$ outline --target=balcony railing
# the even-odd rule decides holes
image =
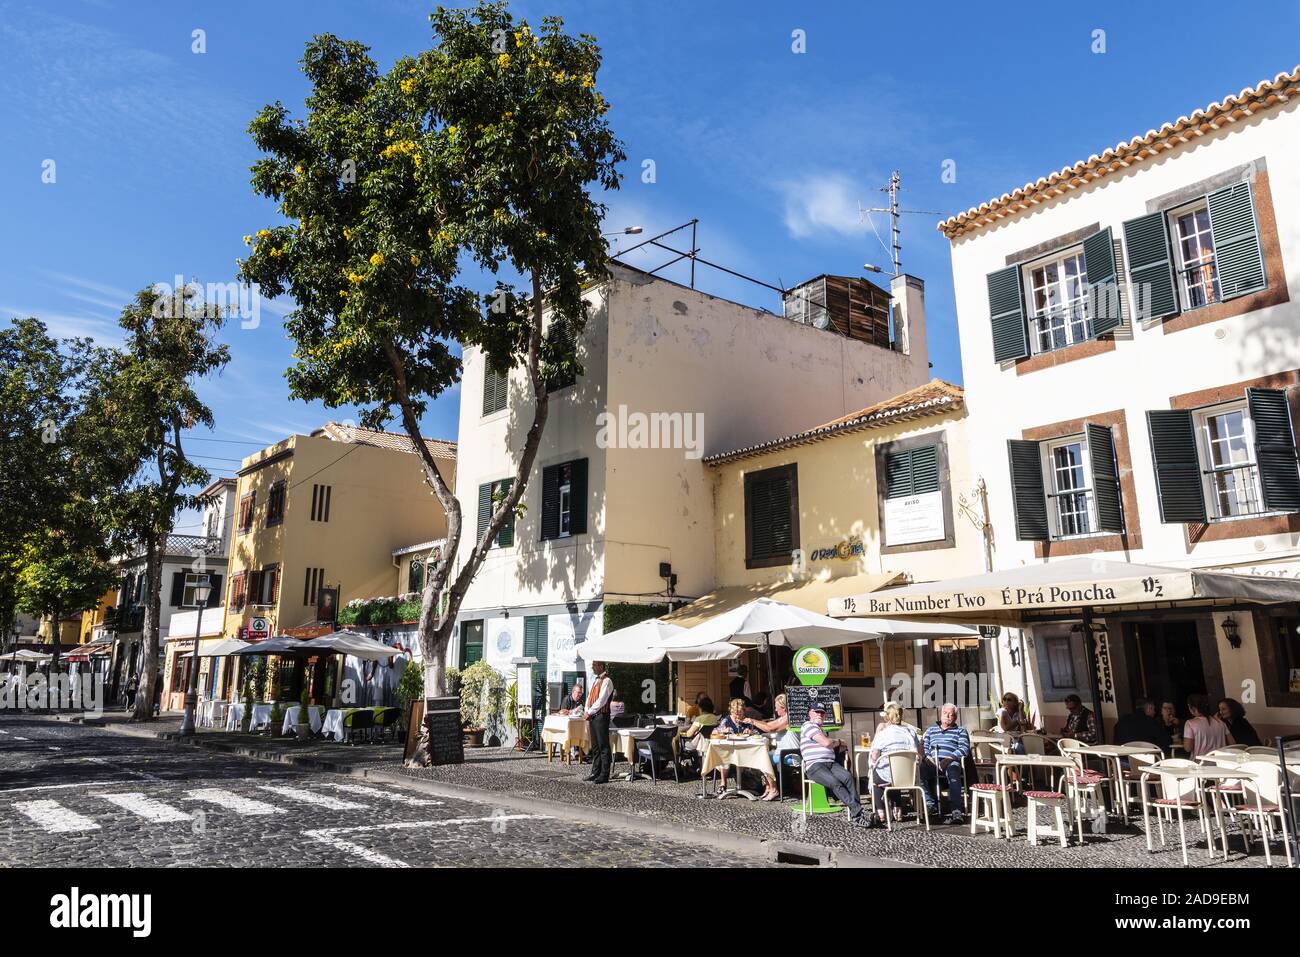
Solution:
[[[144,612],[144,606],[135,606],[135,607],[111,609],[106,612],[103,624],[104,629],[122,633],[127,633],[141,630],[143,626]]]
[[[221,555],[224,540],[219,536],[191,535],[168,534],[161,541],[161,554],[186,556],[209,555]],[[143,557],[145,549],[137,547],[121,559],[127,561]]]

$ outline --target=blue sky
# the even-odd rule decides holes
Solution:
[[[658,0],[531,0],[511,5],[530,21],[557,12],[571,29],[594,33],[605,51],[599,85],[614,106],[609,117],[629,153],[624,189],[610,197],[609,229],[640,224],[648,235],[698,216],[701,255],[780,286],[826,272],[860,276],[862,263],[889,260],[857,208],[880,205],[891,168],[903,172],[904,206],[951,215],[1286,69],[1298,62],[1296,4],[1278,4],[1211,37],[1205,24],[1226,22],[1223,2],[1097,4],[1078,10],[1024,3],[986,4]],[[245,128],[261,105],[278,99],[299,112],[306,87],[297,64],[309,35],[328,31],[368,43],[382,66],[429,45],[428,3],[394,0],[200,4],[93,0],[29,3],[0,0],[0,115],[6,135],[1,157],[0,322],[16,313],[39,315],[59,334],[115,339],[115,317],[132,290],[181,275],[205,282],[230,282],[245,234],[273,221],[275,211],[248,188],[248,167],[256,157]],[[356,414],[291,400],[283,376],[292,348],[280,325],[289,303],[264,304],[259,328],[225,330],[234,357],[224,375],[202,386],[218,425],[191,446],[217,474],[231,474],[239,457],[286,434]],[[934,227],[940,215],[904,217],[903,269],[926,280],[933,373],[961,381],[947,243]],[[705,290],[776,310],[774,294],[704,270],[699,285]],[[458,396],[455,390],[436,402],[425,419],[426,435],[455,438]],[[205,30],[206,53],[191,52],[195,29]],[[55,160],[56,182],[42,183],[42,163]],[[805,31],[806,53],[792,52],[794,30]],[[655,163],[655,183],[641,182],[645,159]],[[955,162],[956,182],[941,181],[944,161]],[[1097,29],[1105,30],[1105,53],[1092,52]]]

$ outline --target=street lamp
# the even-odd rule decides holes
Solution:
[[[620,235],[637,235],[643,233],[643,227],[639,226],[629,226],[622,229],[610,232],[606,232],[601,235],[606,237]]]
[[[198,608],[193,653],[194,658],[184,699],[184,713],[180,731],[180,735],[193,735],[195,731],[195,714],[197,702],[197,688],[199,665],[198,650],[201,632],[202,612],[212,591],[210,580],[206,576],[198,579],[193,588],[194,599]]]

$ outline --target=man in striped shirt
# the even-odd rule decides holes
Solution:
[[[825,712],[815,705],[809,707],[808,720],[800,727],[800,749],[807,778],[821,785],[841,803],[849,809],[850,817],[855,824],[871,826],[875,819],[865,813],[857,796],[852,775],[835,761],[837,750],[843,747],[842,742],[829,738],[821,728]]]
[[[971,752],[970,739],[967,730],[958,723],[958,712],[955,704],[947,703],[941,707],[940,721],[926,730],[923,745],[926,761],[921,767],[921,776],[930,815],[939,815],[937,796],[937,775],[942,772],[948,783],[950,813],[943,823],[959,825],[964,824],[961,766]]]

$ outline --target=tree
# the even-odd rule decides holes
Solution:
[[[251,170],[254,191],[275,201],[287,222],[245,238],[252,249],[240,272],[271,296],[290,293],[298,305],[285,324],[298,349],[287,377],[295,397],[363,408],[363,422],[378,427],[396,415],[412,442],[425,478],[447,516],[448,544],[423,589],[419,629],[427,695],[445,692],[445,651],[461,601],[501,527],[522,499],[548,417],[546,381],[580,372],[575,344],[587,317],[581,284],[605,273],[606,249],[599,230],[605,207],[591,198],[589,186],[617,189],[624,152],[603,118],[609,107],[595,86],[601,55],[593,38],[568,36],[559,18],[545,18],[536,33],[499,3],[480,3],[473,10],[437,10],[432,16],[435,46],[380,73],[364,45],[323,34],[309,42],[301,65],[311,85],[306,120],[292,120],[280,102],[263,108],[249,128],[264,156]],[[452,342],[480,346],[492,367],[525,369],[534,411],[509,491],[496,500],[487,527],[453,578],[463,525],[463,509],[424,442],[419,421],[429,402],[459,380],[461,367]],[[504,281],[481,302],[459,282],[462,256],[496,277],[511,271],[527,283],[522,295]]]
[[[178,511],[199,503],[191,489],[208,483],[209,472],[186,457],[182,442],[182,431],[201,425],[211,429],[214,416],[195,391],[196,381],[222,369],[229,360],[229,348],[215,340],[224,320],[219,308],[202,302],[192,286],[164,294],[153,288],[142,289],[124,310],[119,322],[126,336],[123,346],[102,366],[87,416],[87,429],[114,449],[109,467],[125,477],[120,491],[113,498],[107,520],[115,553],[144,551],[147,584],[142,638],[144,664],[135,705],[135,720],[150,720],[161,663],[159,634],[162,555]]]
[[[60,616],[93,607],[114,578],[108,567],[103,517],[113,490],[93,434],[85,427],[84,404],[92,371],[101,367],[108,354],[85,339],[57,340],[36,318],[20,318],[0,332],[0,445],[7,468],[0,478],[0,639],[0,650],[7,645],[16,609],[51,619],[57,660]]]

